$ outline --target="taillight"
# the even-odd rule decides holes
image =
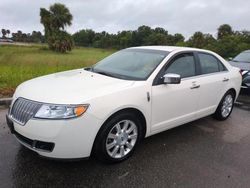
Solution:
[[[243,70],[239,70],[239,72],[241,75],[242,77],[243,75]]]

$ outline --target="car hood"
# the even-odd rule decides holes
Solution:
[[[239,62],[229,61],[229,62],[232,66],[240,68],[242,70],[250,70],[250,63],[246,62]]]
[[[134,81],[123,80],[114,78],[91,72],[87,71],[83,69],[74,70],[58,73],[53,74],[36,78],[25,82],[18,87],[13,98],[21,97],[32,100],[41,102],[59,104],[79,104],[84,103],[93,98],[97,97],[118,91],[122,90],[133,85]]]

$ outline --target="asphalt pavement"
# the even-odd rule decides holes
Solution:
[[[74,162],[68,162],[54,161],[41,158],[31,151],[20,145],[10,133],[5,122],[5,115],[8,109],[0,108],[0,187],[76,187],[184,187],[228,187],[250,187],[250,96],[244,96],[240,102],[235,107],[231,116],[227,121],[221,122],[217,121],[210,117],[204,118],[164,132],[148,138],[143,141],[130,159],[120,164],[110,165],[100,163],[92,159]]]

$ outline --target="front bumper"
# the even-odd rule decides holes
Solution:
[[[19,124],[13,120],[7,115],[6,120],[12,134],[13,133],[19,142],[26,147],[36,152],[40,155],[45,157],[61,159],[72,159],[85,158],[90,156],[93,144],[98,131],[101,126],[102,122],[101,120],[86,112],[84,115],[78,118],[67,120],[50,120],[30,119],[24,126]]]

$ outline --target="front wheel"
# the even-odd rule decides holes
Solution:
[[[104,162],[113,163],[120,162],[126,159],[131,156],[137,144],[142,136],[141,123],[135,115],[128,113],[122,113],[114,117],[104,124],[97,136],[94,146],[94,156],[100,160]]]
[[[234,105],[235,96],[233,92],[232,91],[228,91],[223,97],[218,107],[217,108],[216,112],[214,114],[214,118],[221,121],[226,120],[230,115],[233,109]]]

